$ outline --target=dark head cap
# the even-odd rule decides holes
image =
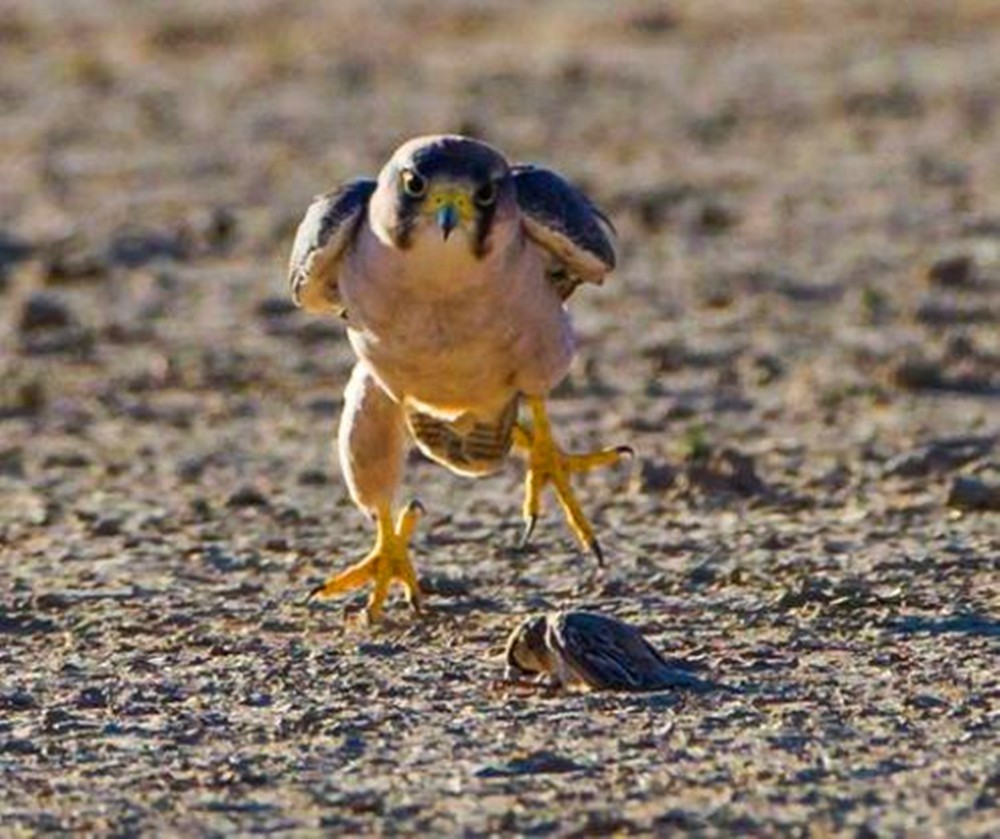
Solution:
[[[445,178],[479,184],[491,180],[500,180],[509,173],[510,167],[503,155],[493,147],[481,141],[457,135],[438,135],[414,138],[400,146],[394,154],[390,162],[400,169],[411,168],[427,179]]]

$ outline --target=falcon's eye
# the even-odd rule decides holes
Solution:
[[[495,182],[491,180],[486,183],[475,192],[474,199],[477,205],[484,207],[490,205],[495,201],[497,194],[497,187]]]
[[[427,189],[427,180],[414,171],[409,169],[403,171],[401,175],[402,183],[405,193],[411,197],[418,198],[424,195]]]

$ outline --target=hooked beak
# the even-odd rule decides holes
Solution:
[[[440,207],[436,213],[436,220],[442,232],[443,239],[446,241],[451,233],[457,225],[460,219],[459,211],[453,203],[447,203]]]

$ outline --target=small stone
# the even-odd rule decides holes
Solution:
[[[901,361],[890,370],[889,377],[891,384],[903,390],[913,390],[932,389],[941,387],[944,379],[940,364],[936,362],[919,358],[908,358]]]
[[[263,318],[272,318],[285,317],[299,311],[291,299],[283,296],[269,296],[261,300],[256,307],[257,315]]]
[[[102,255],[92,250],[78,250],[55,253],[49,256],[42,265],[42,278],[45,284],[51,286],[98,280],[106,278],[109,273],[109,265]]]
[[[545,750],[541,750],[520,758],[516,758],[504,764],[493,764],[482,767],[475,772],[476,777],[485,778],[514,777],[529,775],[558,774],[581,771],[587,768],[567,757]]]
[[[119,535],[122,529],[122,523],[118,518],[106,517],[97,519],[93,524],[90,530],[91,534],[98,537],[109,537]]]
[[[16,447],[0,450],[0,476],[17,479],[23,479],[25,476],[24,453],[22,448]]]
[[[664,492],[673,487],[677,479],[677,470],[667,463],[663,462],[658,462],[644,458],[641,462],[638,472],[638,490],[643,493],[651,493]]]
[[[125,228],[115,233],[107,247],[107,259],[113,264],[130,268],[134,268],[160,261],[182,261],[189,256],[190,246],[183,232]]]
[[[78,695],[74,703],[76,708],[81,709],[96,709],[108,707],[109,701],[106,693],[99,688],[93,687],[83,689]]]
[[[21,755],[26,755],[37,754],[40,750],[33,740],[26,738],[12,738],[4,741],[0,741],[0,753],[7,753]]]
[[[335,417],[341,408],[342,404],[341,400],[334,398],[318,397],[309,401],[305,406],[308,411],[316,416],[325,417]]]
[[[91,459],[82,453],[74,451],[69,451],[65,452],[56,452],[49,455],[43,460],[43,468],[84,468],[91,464]]]
[[[730,229],[738,223],[738,216],[734,210],[727,206],[716,201],[707,201],[698,208],[693,221],[693,225],[697,231],[707,235],[718,235]]]
[[[912,707],[924,710],[943,708],[948,707],[949,703],[939,697],[932,694],[924,693],[909,698],[908,703]]]
[[[1000,484],[986,482],[978,478],[967,476],[960,476],[953,479],[947,500],[947,505],[952,508],[970,511],[1000,511]]]
[[[228,208],[219,206],[201,210],[193,215],[187,226],[188,233],[196,239],[198,244],[212,252],[225,252],[234,244],[238,231],[238,221],[236,215]]]
[[[782,377],[785,371],[785,365],[778,357],[768,354],[761,354],[753,357],[750,363],[752,377],[757,385],[768,385]]]
[[[227,506],[232,507],[261,507],[266,506],[270,503],[267,498],[261,491],[254,487],[250,486],[245,486],[238,489],[230,495],[227,501]]]
[[[35,699],[30,693],[22,689],[16,689],[8,693],[0,693],[0,709],[7,711],[21,711],[30,709],[37,706]]]
[[[212,508],[207,499],[200,497],[196,497],[190,501],[190,511],[195,518],[201,521],[206,521],[211,519],[212,515]]]
[[[670,9],[653,9],[636,13],[627,19],[627,25],[629,29],[640,34],[657,36],[676,29],[680,23],[680,19],[676,12]]]
[[[33,248],[31,244],[4,231],[0,231],[0,267],[26,259],[32,254]]]
[[[41,376],[15,371],[0,370],[0,418],[20,416],[33,416],[42,412],[47,405],[47,394]]]
[[[987,455],[997,444],[997,437],[984,437],[966,437],[940,438],[916,449],[893,458],[887,463],[884,470],[886,475],[911,478],[924,477],[935,472],[944,472],[955,469]]]
[[[929,283],[944,287],[958,287],[970,285],[974,282],[976,271],[975,263],[972,257],[966,254],[955,254],[942,257],[931,264],[927,272],[927,279]]]
[[[193,456],[184,458],[178,462],[175,468],[175,473],[180,480],[186,482],[196,482],[201,479],[207,466],[207,459],[204,457]]]
[[[53,295],[41,293],[35,293],[28,298],[23,307],[19,323],[19,328],[22,333],[36,330],[60,328],[68,327],[74,323],[73,315],[65,303]]]
[[[323,470],[317,469],[306,469],[299,473],[297,480],[300,485],[305,486],[324,486],[330,483],[329,477]]]

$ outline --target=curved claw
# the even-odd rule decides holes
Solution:
[[[375,624],[380,618],[391,584],[398,581],[404,589],[408,600],[418,611],[420,596],[419,582],[409,555],[409,543],[423,510],[419,502],[411,502],[402,510],[394,524],[388,505],[379,508],[375,514],[377,529],[375,545],[363,559],[311,590],[306,599],[306,604],[316,597],[329,597],[349,592],[371,583],[373,588],[363,615],[368,624]]]
[[[603,550],[596,538],[589,543],[589,547],[595,558],[598,566],[602,568],[605,566]]]
[[[406,509],[416,514],[423,515],[426,513],[426,508],[419,499],[414,499],[409,502]]]
[[[632,446],[624,445],[615,447],[615,451],[620,457],[625,458],[634,459],[636,455],[635,449]]]
[[[521,550],[525,549],[528,545],[533,534],[539,516],[533,515],[525,518],[525,526],[521,536],[517,544],[517,548]]]

